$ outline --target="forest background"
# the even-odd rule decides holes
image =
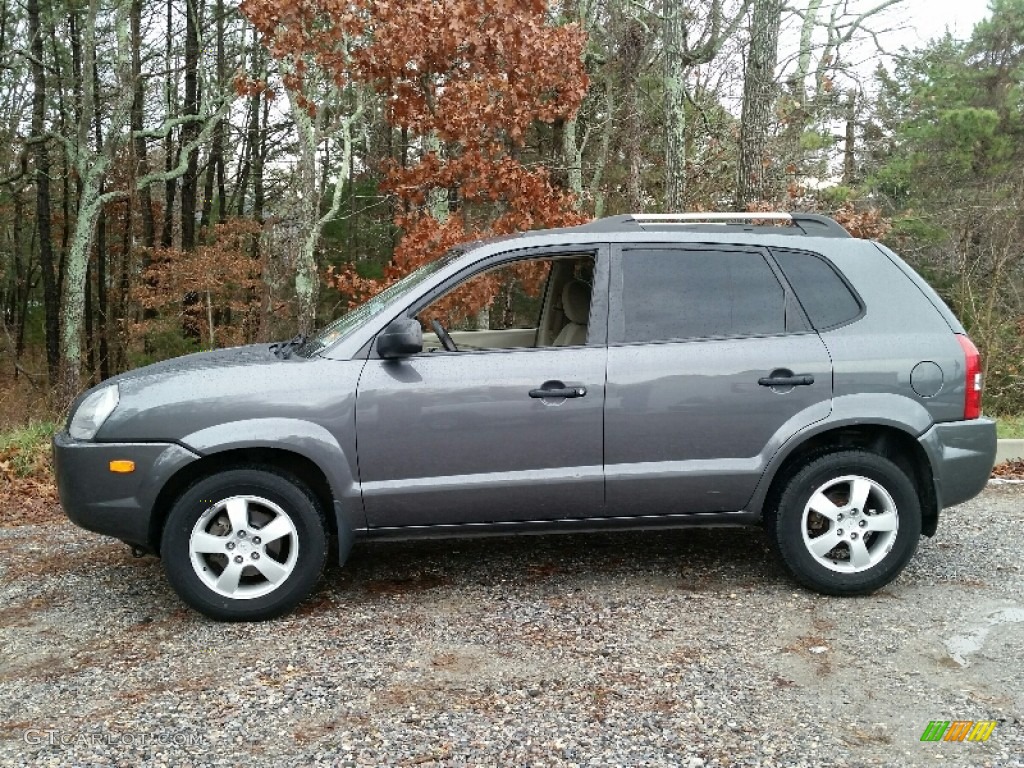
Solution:
[[[954,308],[985,356],[987,410],[1004,416],[1009,429],[1024,429],[1024,330],[1024,173],[1024,0],[992,0],[987,17],[960,37],[948,33],[917,47],[895,47],[893,31],[915,24],[899,0],[242,0],[0,0],[0,466],[11,472],[11,446],[46,435],[77,392],[120,371],[190,351],[284,338],[311,331],[458,241],[625,212],[801,210],[832,214],[857,235],[881,239],[910,261]]]

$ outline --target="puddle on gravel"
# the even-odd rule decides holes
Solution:
[[[1008,624],[1024,623],[1024,608],[1014,606],[991,611],[979,622],[974,624],[970,631],[960,635],[954,636],[945,641],[945,646],[950,657],[961,667],[967,667],[970,663],[967,657],[979,651],[983,646],[988,635],[995,627]]]

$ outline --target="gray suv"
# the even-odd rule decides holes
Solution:
[[[218,620],[259,620],[284,614],[310,593],[321,575],[332,537],[343,562],[354,540],[763,523],[796,581],[825,594],[868,594],[893,580],[911,558],[921,535],[935,534],[940,510],[972,498],[984,488],[995,458],[995,424],[981,415],[981,368],[978,352],[940,297],[896,255],[881,244],[853,238],[836,221],[816,215],[780,214],[631,215],[602,219],[576,228],[532,232],[456,248],[330,324],[313,338],[194,354],[122,374],[82,394],[53,444],[61,502],[73,522],[162,557],[168,579],[185,603]],[[490,297],[487,306],[468,315],[466,297]]]

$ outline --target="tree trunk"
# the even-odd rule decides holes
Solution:
[[[218,120],[213,133],[207,166],[200,224],[202,230],[223,219],[225,202],[224,193],[224,120]],[[216,18],[216,73],[217,93],[223,93],[225,83],[224,16],[223,0],[217,0],[214,11]],[[215,180],[217,187],[218,196],[217,203],[217,221],[212,220]]]
[[[107,255],[107,225],[105,212],[101,207],[97,223],[96,246],[96,313],[99,320],[98,335],[98,368],[100,381],[110,377],[108,354],[108,344],[107,323],[108,315],[106,281]],[[98,108],[95,112],[95,143],[97,155],[101,155],[104,150],[101,118]],[[98,69],[94,61],[92,73],[93,98],[98,105],[100,96]],[[99,191],[103,195],[104,186],[101,181]],[[94,370],[91,363],[92,349],[90,349],[90,369]]]
[[[96,54],[96,24],[99,0],[89,0],[85,22],[79,25],[74,11],[71,16],[76,128],[75,151],[78,203],[74,232],[66,260],[66,272],[62,288],[62,317],[60,365],[61,369],[58,396],[61,406],[69,405],[80,389],[82,355],[81,336],[87,311],[88,267],[93,235],[101,210],[101,183],[107,164],[103,155],[96,155],[90,163],[89,135],[93,126],[94,113],[97,108],[94,91],[81,82],[82,72],[93,72]],[[85,34],[84,44],[78,33],[82,28]]]
[[[564,123],[562,131],[562,153],[567,172],[567,188],[575,198],[574,205],[577,211],[581,210],[583,201],[582,147],[579,142],[577,134],[578,128],[578,119],[575,115]]]
[[[262,225],[264,221],[265,195],[264,176],[264,170],[269,151],[268,144],[270,100],[264,95],[262,99],[262,118],[256,125],[256,134],[257,140],[254,146],[253,166],[252,170],[253,182],[253,218]],[[261,106],[260,97],[257,97],[256,107],[258,112]]]
[[[247,339],[252,342],[267,340],[271,332],[271,319],[273,302],[272,289],[268,282],[262,279],[264,266],[262,260],[262,234],[258,234],[251,238],[250,252],[252,277],[258,281],[254,286],[251,293],[251,307],[247,332]],[[253,219],[261,224],[264,220],[264,182],[263,171],[268,149],[267,142],[268,132],[265,127],[260,133],[259,145],[255,157],[254,202]],[[266,108],[263,115],[269,115]],[[265,106],[269,109],[269,101]]]
[[[71,179],[75,175],[72,171],[69,152],[61,152],[61,206],[62,222],[60,238],[56,256],[56,273],[55,288],[58,302],[63,293],[66,257],[72,229],[70,223],[73,219],[71,207]],[[68,111],[65,101],[65,85],[61,67],[66,54],[63,34],[58,38],[55,25],[51,18],[49,32],[52,48],[53,71],[57,85],[54,89],[57,101],[59,124],[58,129],[63,136],[67,134]],[[58,303],[58,314],[62,311]],[[58,46],[58,39],[62,42]]]
[[[624,130],[623,147],[627,168],[626,182],[628,203],[631,212],[643,211],[642,161],[643,131],[640,98],[639,99],[640,77],[646,44],[644,27],[632,19],[626,21],[619,44],[620,71],[619,78],[619,86],[623,93],[623,107],[625,111],[623,119]]]
[[[855,150],[857,103],[857,94],[855,90],[851,90],[848,96],[845,130],[843,184],[848,185],[854,184],[856,179],[856,157]]]
[[[117,35],[116,60],[114,64],[117,86],[104,111],[109,126],[103,153],[92,151],[90,136],[99,107],[92,87],[81,87],[81,108],[74,141],[75,169],[80,188],[74,231],[66,261],[66,274],[63,282],[60,360],[60,370],[57,395],[60,405],[67,407],[76,395],[80,386],[82,354],[81,342],[87,285],[87,271],[94,233],[106,199],[103,193],[104,179],[119,148],[125,146],[123,133],[129,123],[134,91],[131,81],[131,58],[128,39],[129,17],[126,5],[116,6],[112,23]],[[99,16],[99,0],[89,0],[86,16],[79,27],[83,34],[82,44],[81,73],[92,73],[96,65],[96,23]]]
[[[759,201],[776,202],[777,188],[767,153],[768,138],[770,130],[776,93],[775,72],[778,53],[778,40],[781,22],[782,0],[754,0],[750,45],[745,69],[740,141],[740,159],[737,183],[736,208],[742,211],[750,204]]]
[[[86,362],[85,366],[87,373],[86,378],[87,386],[93,381],[96,368],[95,361],[95,345],[94,322],[95,308],[93,302],[93,295],[92,286],[94,270],[91,259],[86,266],[84,305],[84,318]]]
[[[683,55],[685,28],[684,7],[676,0],[664,0],[664,66],[665,116],[665,209],[669,212],[683,211],[686,206],[686,83],[686,67]]]
[[[134,86],[134,92],[131,116],[131,128],[133,132],[142,131],[144,124],[143,114],[145,98],[144,83],[141,66],[141,45],[142,41],[141,24],[142,0],[132,0],[130,13],[132,60],[132,75]],[[148,186],[138,191],[143,233],[143,245],[147,249],[142,261],[144,269],[150,262],[150,253],[156,244],[151,192]],[[146,176],[149,172],[146,139],[137,135],[133,142],[136,170],[135,178]]]
[[[433,218],[442,223],[447,220],[449,213],[449,198],[447,189],[432,186],[427,193],[427,206]],[[440,158],[442,154],[442,144],[436,133],[432,132],[423,138],[426,151]]]
[[[59,296],[55,278],[50,212],[50,162],[47,144],[43,137],[45,130],[46,90],[45,68],[43,62],[43,39],[40,29],[40,11],[39,0],[27,0],[26,11],[28,15],[33,86],[32,117],[31,126],[35,172],[36,194],[36,217],[39,247],[39,259],[42,273],[46,355],[49,378],[52,385],[56,380],[59,360]]]
[[[165,53],[165,106],[167,120],[176,116],[176,85],[173,74],[175,67],[172,44],[173,36],[173,0],[167,0],[166,13],[166,29],[167,39]],[[161,237],[161,247],[170,248],[173,244],[173,219],[174,205],[177,189],[177,178],[170,177],[165,181],[164,198],[163,227]],[[170,172],[177,164],[173,131],[168,131],[164,141],[165,171]]]
[[[256,140],[253,149],[252,173],[253,179],[253,219],[262,225],[264,221],[265,193],[264,180],[264,170],[269,151],[268,144],[268,129],[270,101],[265,96],[262,100],[262,119],[257,123]],[[258,302],[267,310],[262,312],[254,308],[249,336],[253,342],[270,331],[270,315],[271,299],[269,290],[265,290],[263,298]],[[260,277],[262,268],[261,259],[261,235],[252,238],[251,256],[254,277]],[[262,98],[257,95],[254,107],[258,118]],[[253,306],[257,304],[255,296]]]
[[[295,259],[295,287],[297,306],[298,332],[302,334],[310,334],[315,326],[317,301],[319,290],[319,277],[316,265],[316,249],[319,238],[317,223],[320,194],[317,185],[316,162],[317,141],[311,118],[301,105],[293,101],[291,110],[296,122],[299,139],[299,158],[297,166],[298,184],[301,194],[299,214],[301,244]]]
[[[238,150],[238,161],[235,174],[234,186],[230,200],[227,204],[226,212],[234,211],[234,215],[241,217],[245,214],[245,202],[252,159],[252,149],[250,139],[254,109],[252,97],[250,97],[245,119],[240,148]]]
[[[247,121],[239,172],[238,176],[239,180],[234,194],[237,206],[235,214],[239,217],[244,216],[246,199],[251,169],[258,150],[260,131],[260,109],[261,99],[260,92],[254,88],[249,98]],[[258,34],[254,28],[253,33],[251,70],[256,77],[262,70],[261,45],[258,38]]]
[[[612,117],[615,113],[616,104],[613,83],[607,82],[605,88],[605,123],[603,127],[597,157],[594,163],[594,170],[589,182],[590,196],[593,201],[595,218],[601,218],[604,213],[604,193],[602,189],[603,175],[609,156],[611,143],[613,123]]]
[[[201,9],[201,0],[186,0],[186,30],[184,50],[184,97],[183,112],[185,116],[194,116],[199,114],[199,84],[198,71],[199,49],[199,29]],[[196,212],[198,176],[198,147],[187,151],[187,169],[181,180],[181,247],[185,252],[194,250],[196,243]],[[184,123],[180,134],[181,146],[186,149],[199,134],[199,126],[197,122],[192,121]]]
[[[85,312],[85,297],[88,257],[93,233],[101,210],[100,193],[96,175],[91,175],[83,186],[75,229],[68,255],[62,305],[63,318],[61,340],[61,373],[58,396],[63,407],[69,405],[79,391],[82,358],[81,337]]]
[[[305,233],[295,261],[295,286],[297,302],[299,333],[310,334],[315,327],[320,284],[317,259],[317,248],[324,225],[337,216],[344,198],[345,181],[348,176],[353,153],[353,127],[361,117],[363,108],[362,101],[357,94],[357,106],[351,114],[337,117],[340,127],[327,138],[342,136],[342,150],[329,210],[321,216],[320,207],[325,190],[319,185],[316,164],[316,151],[324,137],[321,125],[298,103],[297,94],[288,91],[299,140],[300,156],[298,166],[299,184],[302,194],[299,217],[301,232]],[[447,190],[442,189],[430,191],[428,205],[432,201],[447,212],[448,202]]]
[[[129,299],[131,291],[131,280],[134,264],[131,253],[133,237],[133,199],[129,196],[125,201],[124,227],[122,233],[121,256],[119,268],[118,293],[117,314],[119,318],[129,320]],[[116,357],[113,367],[114,371],[119,372],[124,370],[126,366],[125,356],[125,346],[119,333],[118,342],[115,346]]]
[[[206,171],[200,221],[200,230],[205,229],[219,222],[220,216],[213,218],[213,211],[215,182],[218,176],[223,183],[223,121],[218,121],[218,126],[214,129]],[[223,204],[222,196],[218,202],[218,215]],[[222,182],[218,187],[218,192],[224,191]]]
[[[31,283],[31,255],[26,266],[22,258],[24,245],[23,240],[24,204],[20,191],[14,191],[13,197],[12,244],[13,274],[10,283],[10,294],[8,298],[8,315],[4,320],[16,326],[16,341],[13,353],[15,364],[24,352],[24,331],[26,324],[26,311]],[[17,375],[17,366],[14,373]]]

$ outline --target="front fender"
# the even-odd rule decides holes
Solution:
[[[241,420],[214,425],[186,435],[180,442],[197,453],[207,456],[234,450],[260,448],[288,451],[299,455],[314,463],[325,476],[334,497],[339,536],[367,527],[359,487],[356,481],[355,444],[343,447],[331,432],[319,424],[301,419],[270,417]]]

